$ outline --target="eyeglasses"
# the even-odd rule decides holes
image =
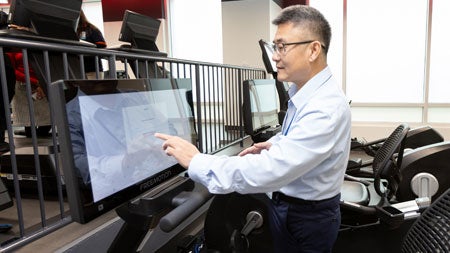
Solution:
[[[279,54],[286,54],[286,46],[291,45],[296,45],[307,44],[317,41],[315,40],[307,40],[309,41],[294,42],[288,43],[280,42],[276,43],[272,43],[272,47],[274,51],[275,52]],[[323,49],[327,49],[326,48],[322,43],[321,46]]]

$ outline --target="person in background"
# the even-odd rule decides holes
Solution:
[[[284,9],[272,23],[278,26],[273,45],[274,51],[273,59],[276,63],[278,71],[277,80],[295,83],[289,89],[290,99],[282,127],[282,131],[265,142],[257,143],[232,157],[203,154],[193,145],[179,137],[156,133],[155,136],[164,140],[163,147],[167,155],[175,157],[181,165],[185,167],[191,179],[206,186],[211,193],[222,194],[237,192],[242,194],[257,193],[271,193],[269,222],[272,234],[275,252],[331,252],[340,227],[340,194],[350,150],[350,142],[351,116],[348,101],[327,64],[327,52],[330,46],[331,34],[330,25],[321,13],[312,7],[301,5],[294,5]]]
[[[5,132],[7,128],[7,124],[5,112],[5,105],[3,97],[3,89],[1,86],[1,82],[0,85],[0,153],[8,152],[10,149],[9,144],[5,139]],[[7,102],[10,103],[15,94],[14,90],[15,80],[16,80],[14,68],[12,66],[10,62],[9,57],[5,56],[7,57],[4,57],[5,61],[5,73],[7,85],[7,89],[9,101]]]
[[[97,48],[105,48],[107,45],[104,38],[102,33],[96,26],[89,22],[84,13],[81,9],[80,15],[79,22],[77,30],[77,34],[80,39],[81,40],[89,42],[95,44]],[[95,56],[85,56],[84,59],[85,72],[88,79],[96,79]],[[99,79],[103,79],[103,67],[99,58],[99,70],[100,74]]]
[[[5,140],[5,132],[7,128],[7,124],[5,112],[5,105],[3,97],[4,97],[2,84],[0,82],[0,153],[8,152],[10,149],[9,144]],[[9,102],[8,100],[7,106],[11,101],[14,96],[14,87],[16,78],[14,69],[11,64],[9,57],[4,54],[5,68],[5,73],[7,89],[8,96]],[[7,18],[8,14],[0,10],[0,29],[7,29]],[[9,110],[9,105],[8,108]]]
[[[8,55],[12,65],[14,67],[16,80],[15,91],[15,96],[12,101],[13,123],[14,126],[25,126],[25,132],[16,131],[15,134],[31,137],[31,122],[28,104],[25,69],[23,62],[23,55],[21,51],[15,51],[6,53]],[[50,136],[51,122],[49,104],[45,94],[34,71],[28,63],[30,79],[31,93],[34,110],[36,134],[41,137],[46,137]],[[13,28],[9,29],[23,29],[16,26]]]

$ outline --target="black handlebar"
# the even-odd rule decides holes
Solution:
[[[170,232],[175,228],[184,220],[213,196],[209,193],[207,189],[203,187],[199,187],[199,191],[187,192],[182,192],[172,199],[172,205],[176,207],[171,211],[160,219],[159,225],[162,231],[166,232]]]

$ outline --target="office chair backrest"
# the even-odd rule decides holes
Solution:
[[[374,158],[372,166],[374,175],[374,187],[377,193],[382,197],[387,197],[388,192],[382,189],[380,183],[382,178],[388,178],[388,181],[394,181],[389,179],[396,176],[401,165],[406,136],[410,128],[407,124],[403,123],[398,126],[390,135],[384,142],[383,144],[377,152]],[[395,162],[393,157],[395,153],[398,153],[397,159]]]
[[[409,230],[402,244],[402,252],[450,252],[450,187],[430,206],[422,214],[415,222]]]

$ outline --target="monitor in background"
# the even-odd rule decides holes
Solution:
[[[260,39],[259,42],[262,52],[262,56],[263,62],[265,66],[267,72],[273,74],[277,72],[277,69],[276,64],[272,59],[272,58],[274,51],[272,47],[269,43],[262,39]]]
[[[14,24],[20,26],[26,27],[30,27],[31,26],[30,21],[30,19],[28,11],[26,8],[24,1],[20,0],[11,0],[10,2],[10,6],[7,23],[10,24]]]
[[[179,136],[194,143],[188,112],[186,98],[175,89],[157,90],[152,89],[152,82],[147,79],[121,80],[78,80],[60,81],[52,84],[50,90],[53,95],[50,101],[51,105],[58,108],[54,113],[60,146],[66,187],[72,217],[74,221],[85,223],[126,201],[132,200],[141,194],[179,175],[184,169],[171,157],[166,155],[162,149],[162,141],[152,136],[156,131]]]
[[[279,122],[278,117],[279,107],[279,103],[274,79],[253,79],[243,81],[243,106],[244,126],[245,132],[253,137],[263,132],[268,130],[274,133],[279,130]]]
[[[131,43],[131,47],[137,49],[153,51],[159,51],[157,47],[155,42],[158,34],[159,33],[160,21],[156,19],[128,10],[126,10],[123,18],[121,30],[119,36],[119,41],[127,42]]]
[[[10,6],[9,23],[26,27],[31,27],[40,36],[59,39],[79,41],[76,31],[77,26],[82,3],[82,0],[70,0],[65,1],[55,0],[12,0]]]

